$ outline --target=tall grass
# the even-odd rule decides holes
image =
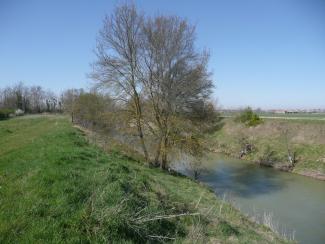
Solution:
[[[291,230],[280,224],[274,217],[273,213],[265,211],[261,212],[257,212],[255,208],[253,207],[252,206],[251,213],[247,214],[245,214],[247,218],[248,218],[252,221],[260,225],[264,225],[266,227],[270,229],[279,236],[280,236],[285,240],[289,241],[290,242],[295,242],[295,230]],[[223,206],[227,204],[231,204],[232,206],[240,211],[240,205],[237,204],[234,199],[231,195],[230,193],[224,193],[222,196],[222,200],[220,205],[219,206],[219,215],[223,216],[222,215],[222,210]]]

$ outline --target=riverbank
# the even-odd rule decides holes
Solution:
[[[295,239],[298,243],[323,244],[325,239],[324,227],[325,223],[324,215],[325,209],[325,181],[316,180],[311,178],[279,171],[272,168],[260,167],[251,163],[241,161],[222,157],[219,155],[211,155],[209,162],[208,169],[200,174],[199,181],[204,182],[214,189],[218,196],[228,196],[242,212],[252,216],[256,216],[256,220],[262,218],[264,223],[266,215],[266,222],[269,222],[272,229],[285,235],[294,235]]]
[[[65,116],[30,116],[0,122],[0,243],[30,242],[65,243],[80,242],[118,242],[139,243],[148,242],[205,243],[286,243],[268,228],[253,222],[229,204],[220,199],[208,188],[186,177],[170,174],[161,170],[147,167],[140,162],[113,150],[107,153],[88,141],[83,132],[73,127]]]
[[[234,122],[232,117],[223,119],[223,127],[214,134],[209,136],[207,143],[211,151],[224,154],[230,157],[253,162],[275,168],[280,170],[287,171],[321,180],[325,180],[325,122],[318,120],[286,120],[264,119],[265,122],[255,127],[247,127],[239,123]],[[296,162],[292,166],[288,161],[288,147],[291,152],[294,152]],[[246,146],[249,145],[250,149],[248,152],[242,153]]]

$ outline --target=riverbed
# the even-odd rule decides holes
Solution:
[[[283,172],[270,168],[261,167],[251,163],[236,160],[214,157],[209,161],[207,170],[200,174],[198,180],[205,183],[211,187],[217,195],[230,201],[245,214],[256,218],[260,222],[266,219],[272,221],[272,225],[280,234],[285,234],[289,237],[294,236],[295,240],[300,243],[317,244],[325,243],[325,182],[306,177],[299,175]],[[186,174],[191,174],[188,170]]]

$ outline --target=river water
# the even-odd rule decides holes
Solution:
[[[316,244],[325,243],[325,181],[321,181],[294,174],[278,171],[271,168],[260,167],[251,163],[236,160],[213,158],[209,164],[209,170],[202,173],[199,177],[199,181],[204,182],[214,189],[217,195],[231,199],[234,203],[242,212],[251,216],[264,216],[265,212],[268,216],[272,215],[272,223],[280,233],[285,233],[291,235],[294,233],[296,241],[300,243]]]

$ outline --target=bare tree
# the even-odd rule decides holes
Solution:
[[[143,118],[141,102],[141,95],[142,85],[137,77],[139,53],[139,46],[141,35],[141,29],[143,20],[143,16],[138,13],[133,5],[124,5],[120,7],[117,7],[112,15],[105,18],[104,26],[100,33],[97,43],[97,61],[94,65],[94,71],[91,76],[100,83],[97,84],[102,87],[109,88],[110,94],[113,98],[127,105],[132,105],[128,107],[129,116],[134,119],[144,156],[146,161],[150,160],[145,142],[143,128]]]
[[[83,89],[69,89],[67,90],[61,94],[61,99],[63,110],[71,115],[71,122],[74,123],[74,115],[76,100],[80,95],[80,94],[84,93]]]
[[[16,108],[21,109],[23,109],[24,105],[23,107],[23,94],[24,86],[22,82],[19,82],[18,84],[13,87],[13,91],[15,96],[16,104]]]
[[[46,91],[45,95],[46,111],[49,112],[57,112],[58,108],[57,106],[59,102],[59,100],[55,93],[50,90]]]
[[[158,134],[156,157],[161,155],[161,168],[167,169],[167,160],[169,148],[174,142],[173,138],[175,134],[180,135],[179,131],[183,128],[178,126],[182,120],[191,119],[190,115],[198,108],[204,106],[206,100],[209,96],[213,87],[209,72],[207,72],[207,64],[209,55],[205,52],[199,52],[194,48],[195,34],[195,28],[186,21],[174,16],[169,17],[161,16],[154,18],[150,18],[146,20],[143,28],[143,36],[141,48],[141,79],[145,89],[146,98],[150,101],[151,109],[154,114],[154,119],[152,122],[158,130]]]
[[[43,111],[45,107],[45,92],[41,86],[32,86],[30,89],[31,103],[33,108],[33,112],[39,113]]]
[[[50,90],[46,91],[40,86],[32,86],[30,87],[25,85],[21,82],[19,82],[10,87],[0,90],[0,108],[4,108],[16,110],[17,109],[21,111],[20,113],[40,113],[45,111],[50,112],[56,112],[60,103],[60,102],[56,94]]]
[[[138,13],[134,5],[124,5],[115,9],[114,14],[106,18],[98,39],[96,52],[97,60],[94,64],[94,70],[91,76],[97,81],[97,87],[106,88],[112,98],[116,100],[121,110],[125,111],[129,118],[125,118],[122,124],[128,121],[127,129],[132,129],[132,125],[135,125],[146,162],[152,159],[164,169],[168,167],[167,161],[170,148],[189,136],[207,120],[207,114],[202,114],[206,109],[213,85],[207,67],[209,56],[206,51],[199,51],[194,47],[195,37],[195,27],[191,25],[185,20],[175,16],[161,16],[150,18]],[[153,155],[149,154],[147,148],[150,142],[150,152],[154,151]],[[193,132],[186,131],[186,128]]]
[[[15,92],[14,88],[10,87],[6,87],[1,91],[2,95],[1,98],[2,96],[2,107],[7,108],[13,109],[17,108],[17,96]]]
[[[30,109],[30,93],[29,88],[25,86],[22,82],[20,82],[11,87],[8,87],[0,91],[0,107],[2,107],[14,109],[20,109],[24,111],[29,111]]]

